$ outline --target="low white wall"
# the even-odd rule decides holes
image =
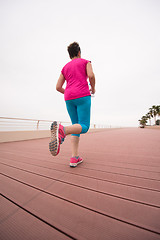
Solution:
[[[33,131],[12,131],[0,132],[0,140],[1,144],[2,142],[6,142],[19,141],[26,140],[42,138],[45,138],[50,137],[50,131],[48,130],[35,130]]]
[[[47,138],[51,136],[50,131],[51,130],[33,130],[31,131],[1,131],[0,134],[0,143],[7,142],[19,141],[26,140],[36,139],[43,138]],[[113,130],[117,128],[96,128],[94,129],[89,129],[88,134],[92,132],[95,132]]]

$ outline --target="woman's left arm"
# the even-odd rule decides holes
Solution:
[[[62,93],[63,95],[65,91],[65,89],[63,87],[63,85],[65,81],[65,79],[62,73],[61,73],[56,85],[56,90]]]

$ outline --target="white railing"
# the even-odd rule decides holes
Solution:
[[[53,121],[49,120],[44,120],[32,119],[18,118],[0,117],[0,131],[21,131],[38,130],[49,130],[50,128],[50,126]],[[71,124],[68,122],[60,122],[64,125],[66,125]]]
[[[50,126],[53,121],[51,120],[44,120],[32,119],[18,118],[0,117],[0,131],[22,131],[39,130],[49,130],[50,128]],[[110,125],[98,124],[91,124],[90,128],[92,129],[103,128],[111,128],[111,126]],[[65,126],[72,124],[70,123],[72,122],[68,122],[58,121]]]

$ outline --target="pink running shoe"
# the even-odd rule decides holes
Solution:
[[[78,156],[78,160],[76,157],[72,157],[70,160],[70,167],[75,167],[79,164],[83,162],[83,159],[79,157]]]
[[[64,132],[64,127],[56,121],[54,121],[51,125],[51,139],[49,145],[49,149],[52,155],[54,156],[58,155],[58,154],[60,150],[60,144],[62,144],[66,136],[66,134]]]

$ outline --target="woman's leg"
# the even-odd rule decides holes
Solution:
[[[67,110],[69,114],[72,124],[73,125],[64,127],[65,133],[67,135],[71,134],[71,145],[72,157],[78,156],[79,140],[80,134],[82,131],[82,127],[79,123],[78,125],[78,120],[77,107],[74,100],[68,100],[70,101],[66,101],[66,104]]]
[[[85,133],[88,131],[90,124],[90,115],[91,101],[91,97],[89,96],[85,97],[79,98],[78,99],[70,100],[66,101],[66,104],[68,112],[72,122],[72,125],[70,126],[65,127],[65,131],[66,135],[71,134],[75,134],[73,135],[81,136],[78,134]]]
[[[82,130],[82,126],[79,124],[73,124],[73,125],[65,127],[65,133],[66,135],[73,134],[80,134]]]
[[[69,104],[67,107],[67,109],[71,119],[73,125],[71,126],[65,127],[65,131],[66,135],[71,134],[72,134],[71,138],[72,152],[72,157],[79,156],[78,152],[79,144],[79,140],[80,133],[85,133],[88,131],[90,124],[90,112],[91,102],[91,98],[89,95],[88,97],[77,99],[76,98],[73,102],[69,102]],[[71,104],[70,106],[70,103],[74,103],[73,105]]]
[[[72,157],[78,157],[79,155],[79,151],[78,153],[79,147],[79,142],[80,138],[77,136],[73,136],[72,134],[71,139],[71,145],[72,153]]]
[[[69,126],[65,127],[60,124],[59,125],[57,121],[54,121],[51,126],[51,140],[49,144],[49,148],[52,155],[55,156],[59,153],[60,149],[60,144],[62,144],[66,135],[72,134],[71,139],[72,153],[72,157],[77,157],[78,155],[79,140],[79,136],[82,130],[82,126],[80,124],[76,124]]]
[[[82,134],[86,133],[89,129],[90,125],[90,118],[91,102],[91,96],[86,96],[88,97],[84,97],[78,100],[80,100],[78,107],[77,105],[78,121],[78,123],[81,125],[82,129],[81,135]]]
[[[77,99],[71,100],[66,101],[66,106],[72,122],[72,126],[63,127],[60,123],[59,125],[56,121],[52,123],[51,128],[51,140],[49,144],[49,148],[52,155],[55,156],[59,153],[60,149],[60,144],[62,144],[66,135],[72,134],[72,141],[71,139],[72,147],[72,156],[76,157],[80,154],[78,154],[79,141],[79,137],[81,133],[85,133],[88,131],[90,123],[90,104],[91,106],[90,96],[81,98]]]

